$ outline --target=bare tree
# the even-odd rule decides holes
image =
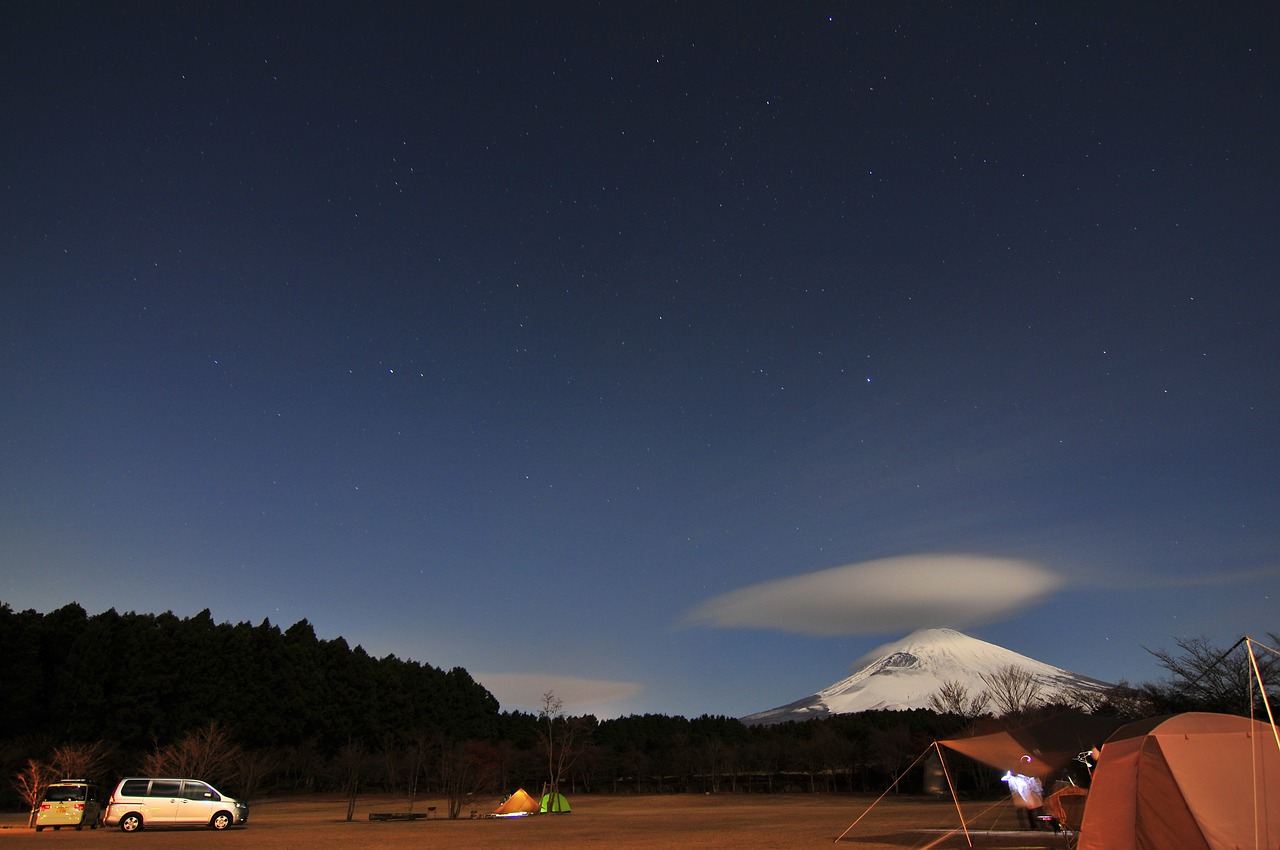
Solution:
[[[823,783],[822,791],[829,791],[835,767],[839,760],[839,751],[843,742],[828,723],[815,725],[810,738],[796,742],[796,756],[799,764],[808,776],[810,793],[818,791],[818,782],[820,778]]]
[[[929,698],[928,707],[941,714],[953,714],[972,720],[984,714],[991,699],[990,691],[983,690],[970,697],[969,688],[957,680],[945,680],[939,691]]]
[[[62,745],[54,748],[50,764],[29,758],[25,767],[15,776],[14,785],[29,812],[28,826],[34,826],[41,803],[50,784],[64,778],[89,778],[100,769],[109,752],[109,747],[102,741],[90,745],[76,744]]]
[[[517,752],[516,746],[509,740],[496,741],[495,748],[498,760],[496,767],[498,773],[496,780],[499,787],[504,789],[508,787],[508,776],[513,764],[521,753]]]
[[[546,722],[546,731],[543,736],[547,754],[549,778],[548,790],[550,811],[557,811],[554,807],[559,805],[560,783],[578,755],[576,740],[582,728],[581,724],[568,720],[564,714],[562,701],[551,690],[542,695],[542,707],[539,712],[539,720]]]
[[[499,756],[496,748],[487,742],[467,741],[444,748],[441,759],[442,777],[450,819],[457,819],[465,803],[491,784],[498,771]]]
[[[872,736],[868,743],[867,759],[869,764],[888,775],[896,776],[902,772],[911,759],[914,748],[910,729],[906,723],[897,722]]]
[[[370,758],[361,745],[354,741],[350,741],[339,750],[334,759],[333,767],[347,799],[346,821],[353,821],[358,793],[363,780],[368,773]]]
[[[719,793],[721,789],[721,781],[728,761],[729,747],[725,741],[717,737],[712,737],[702,743],[697,747],[696,756],[702,767],[696,772],[705,774],[709,780],[711,793]]]
[[[1214,645],[1205,637],[1177,639],[1178,653],[1162,650],[1148,650],[1173,677],[1166,687],[1156,689],[1157,695],[1166,697],[1172,710],[1200,710],[1230,713],[1249,713],[1251,695],[1257,697],[1258,692],[1253,686],[1253,670],[1249,654],[1238,643],[1227,649]],[[1260,673],[1264,682],[1273,682],[1280,671],[1280,661],[1273,652],[1256,654]],[[1270,634],[1269,639],[1273,645],[1280,642],[1276,635]]]
[[[1124,680],[1104,690],[1076,688],[1067,692],[1068,703],[1088,713],[1134,719],[1156,715],[1160,713],[1147,694],[1143,691],[1130,685]]]
[[[400,743],[393,734],[384,735],[377,756],[385,778],[385,788],[389,791],[397,791],[401,789],[401,779],[405,766],[405,754],[401,748]]]
[[[1039,704],[1043,686],[1031,672],[1014,665],[1008,665],[990,674],[979,674],[986,687],[992,702],[1000,717],[1016,717],[1022,715]]]
[[[280,764],[279,752],[267,750],[243,751],[238,761],[238,769],[237,778],[238,788],[244,799],[252,800],[265,779],[277,770]]]
[[[419,789],[419,782],[425,770],[430,755],[435,746],[432,736],[424,730],[419,730],[408,737],[406,756],[408,772],[407,780],[409,800],[408,811],[413,812],[416,799]]]
[[[202,728],[189,733],[173,744],[157,748],[144,759],[143,767],[145,772],[154,775],[167,775],[196,777],[216,783],[222,782],[236,775],[242,752],[240,747],[223,728],[214,721]]]
[[[33,759],[28,759],[26,767],[15,776],[14,784],[29,812],[28,827],[35,827],[39,806],[49,785],[57,778],[57,773],[48,765]]]
[[[55,748],[52,755],[51,764],[54,771],[64,778],[74,777],[87,779],[94,778],[102,768],[111,750],[110,746],[101,740],[92,744],[67,744]]]

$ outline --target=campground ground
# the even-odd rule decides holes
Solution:
[[[541,815],[517,819],[469,818],[471,808],[481,814],[494,809],[500,799],[478,799],[464,810],[462,819],[370,822],[369,813],[407,810],[404,798],[372,796],[359,799],[353,822],[346,822],[346,800],[336,795],[264,800],[252,804],[249,825],[221,833],[208,830],[148,830],[130,835],[116,830],[36,832],[25,827],[25,815],[13,812],[0,813],[0,848],[32,847],[159,848],[166,850],[240,850],[247,847],[280,850],[386,850],[417,847],[462,850],[566,850],[603,847],[612,850],[782,850],[829,847],[876,799],[869,796],[822,794],[770,795],[579,795],[571,798],[573,813],[565,815]],[[880,802],[846,835],[837,847],[883,850],[969,848],[952,801],[890,795]],[[963,806],[973,847],[1035,850],[1067,847],[1065,836],[1019,829],[1015,812],[1006,802],[965,802]],[[419,813],[434,805],[436,815],[445,811],[445,800],[418,799],[412,808]]]

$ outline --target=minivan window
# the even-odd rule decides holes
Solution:
[[[152,780],[149,796],[156,797],[179,797],[181,786],[181,781],[169,780]]]
[[[120,795],[128,797],[145,796],[147,792],[148,779],[132,779],[124,782],[120,789]]]
[[[86,799],[86,786],[59,786],[55,785],[50,787],[45,796],[45,800],[49,802],[57,802],[82,801]]]
[[[186,799],[195,800],[201,800],[220,801],[221,797],[209,786],[202,782],[188,781],[184,783],[182,796]]]

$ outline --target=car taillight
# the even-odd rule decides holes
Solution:
[[[81,802],[75,804],[75,808],[76,810],[81,811],[85,808],[85,804]]]
[[[41,810],[47,810],[53,807],[48,803],[42,803],[40,807]]]

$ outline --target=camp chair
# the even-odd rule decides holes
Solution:
[[[1083,817],[1088,794],[1087,790],[1078,786],[1069,785],[1054,792],[1045,802],[1044,810],[1053,823],[1054,830],[1067,833],[1068,847],[1075,847]]]

